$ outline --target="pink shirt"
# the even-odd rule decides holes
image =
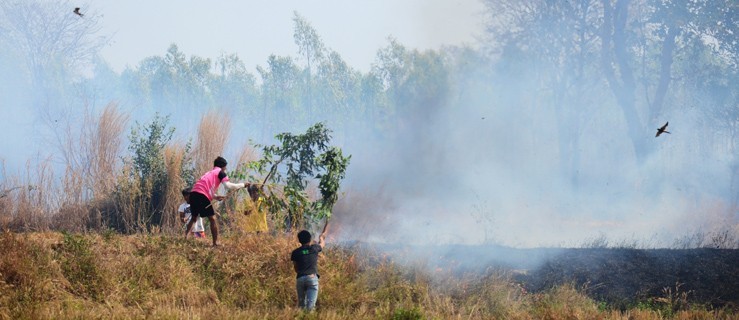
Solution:
[[[206,172],[195,184],[192,189],[192,192],[197,192],[206,196],[210,200],[212,200],[216,190],[221,183],[229,180],[228,176],[219,167],[215,167],[210,171]]]

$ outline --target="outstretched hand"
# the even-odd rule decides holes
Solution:
[[[319,245],[323,247],[325,243],[325,239],[328,229],[328,218],[327,220],[320,235],[319,236]]]
[[[328,218],[327,218],[326,222],[320,235],[321,236],[325,237],[325,235],[326,235],[328,231],[328,227],[329,223]]]
[[[324,247],[325,245],[325,233],[321,233],[319,236],[318,240],[318,244],[319,246]]]

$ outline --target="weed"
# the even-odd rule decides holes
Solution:
[[[663,296],[654,298],[653,299],[658,310],[661,311],[666,315],[672,317],[677,311],[684,310],[688,310],[690,306],[688,302],[688,297],[691,291],[681,291],[680,289],[683,284],[677,282],[674,288],[670,287],[666,287],[662,289]]]
[[[423,313],[416,307],[407,309],[401,307],[394,310],[391,320],[419,320],[424,319]]]
[[[91,244],[89,239],[83,236],[64,233],[64,238],[61,252],[59,255],[63,275],[72,286],[71,291],[84,297],[92,298],[96,301],[102,301],[104,297],[104,292],[106,288],[106,276],[103,270],[98,265],[98,258],[91,250]]]

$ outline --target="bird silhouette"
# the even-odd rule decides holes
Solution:
[[[667,125],[668,127],[669,122],[666,122],[663,126],[657,129],[657,132],[655,137],[659,137],[662,133],[666,133],[670,134],[670,132],[666,131]]]
[[[85,15],[80,12],[80,8],[78,7],[76,7],[73,12],[81,17],[82,17],[84,16]]]

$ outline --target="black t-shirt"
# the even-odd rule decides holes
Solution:
[[[291,255],[291,260],[295,262],[296,265],[297,277],[313,274],[318,274],[317,267],[318,253],[322,251],[322,247],[317,244],[302,246],[294,250]]]

